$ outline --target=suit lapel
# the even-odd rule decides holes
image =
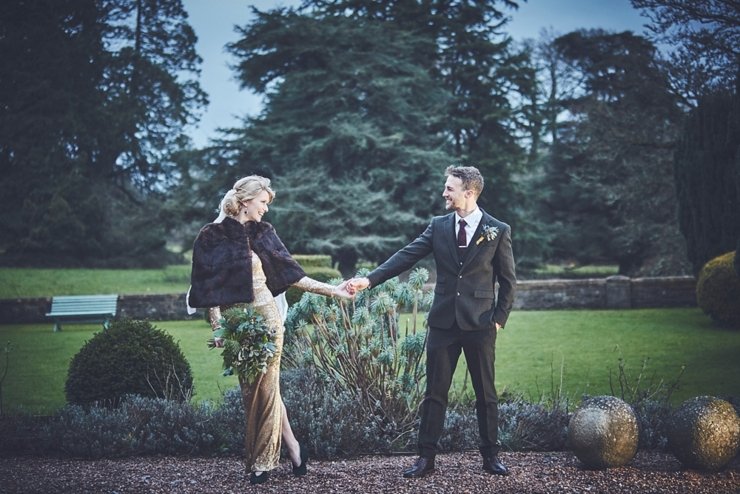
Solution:
[[[473,236],[468,245],[465,259],[462,266],[464,268],[471,263],[480,250],[481,246],[478,242],[479,237],[480,238],[483,226],[489,224],[493,218],[486,213],[481,208],[482,216]]]
[[[454,259],[455,264],[459,266],[459,257],[456,243],[455,228],[454,221],[455,223],[455,216],[452,212],[448,217],[443,223],[443,232],[442,232],[445,242],[449,249],[451,258]]]
[[[484,223],[484,219],[483,217],[477,227],[473,236],[468,244],[467,251],[463,263],[462,268],[465,268],[473,259],[479,251],[479,245],[476,245],[482,226]]]

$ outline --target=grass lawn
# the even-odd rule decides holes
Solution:
[[[0,325],[0,343],[3,349],[9,340],[13,346],[10,351],[7,376],[2,386],[3,408],[7,414],[19,409],[31,413],[46,414],[62,406],[66,402],[64,388],[70,361],[88,339],[103,328],[98,324],[65,324],[62,332],[53,332],[51,324]],[[196,400],[220,401],[224,391],[238,385],[236,376],[222,376],[222,362],[219,351],[209,349],[205,343],[210,336],[210,328],[203,320],[186,321],[165,321],[152,323],[171,334],[182,350],[192,369],[195,383]],[[0,364],[0,377],[5,364],[4,354]]]
[[[53,268],[0,268],[0,299],[41,297],[55,295],[116,294],[141,294],[186,293],[190,283],[190,264],[168,266],[161,269],[81,269],[73,268],[67,269]]]
[[[616,386],[620,359],[623,359],[630,383],[634,385],[642,372],[642,389],[648,388],[662,381],[669,384],[679,381],[672,400],[676,404],[688,398],[703,394],[719,396],[740,396],[740,332],[717,328],[698,308],[685,309],[602,310],[598,311],[514,311],[497,339],[496,384],[499,393],[505,389],[524,392],[527,397],[536,398],[558,387],[562,376],[564,392],[577,402],[582,395],[610,394],[610,371],[615,379],[615,394],[620,395]]]
[[[518,392],[535,401],[542,395],[549,396],[555,385],[576,405],[582,394],[610,394],[609,374],[617,375],[621,358],[631,380],[637,379],[645,359],[648,363],[643,378],[643,389],[661,381],[673,383],[686,366],[672,401],[677,404],[689,397],[705,394],[720,396],[740,396],[740,332],[718,329],[697,309],[645,309],[616,311],[515,311],[497,340],[496,385],[499,392],[507,391]],[[43,415],[64,405],[64,384],[70,359],[101,326],[93,324],[66,324],[63,332],[53,333],[50,324],[0,326],[0,345],[11,342],[8,371],[2,386],[3,410],[10,413],[19,410]],[[222,377],[220,352],[208,349],[205,342],[210,335],[209,327],[201,320],[155,322],[156,326],[171,333],[179,343],[193,370],[196,388],[195,400],[219,401],[224,391],[237,385],[236,377]],[[462,392],[465,372],[464,357],[461,357],[455,378],[455,391]],[[0,377],[5,361],[0,360]]]

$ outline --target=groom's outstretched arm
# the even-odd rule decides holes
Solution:
[[[376,286],[393,277],[398,275],[414,266],[414,264],[432,252],[433,221],[427,227],[423,233],[413,241],[401,249],[379,266],[369,273],[367,277],[358,277],[350,280],[350,285],[357,291]]]

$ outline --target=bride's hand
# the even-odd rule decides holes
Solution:
[[[354,289],[350,285],[348,280],[345,280],[339,285],[334,288],[333,295],[344,298],[354,298],[355,293]]]

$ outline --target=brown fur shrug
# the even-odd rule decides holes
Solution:
[[[209,223],[202,228],[194,241],[189,302],[192,307],[206,308],[237,303],[248,303],[254,300],[252,276],[251,250],[255,252],[260,258],[267,280],[267,285],[273,295],[278,295],[306,275],[302,268],[291,256],[287,249],[277,235],[273,226],[265,222],[248,222],[244,225],[227,216],[221,223]]]

